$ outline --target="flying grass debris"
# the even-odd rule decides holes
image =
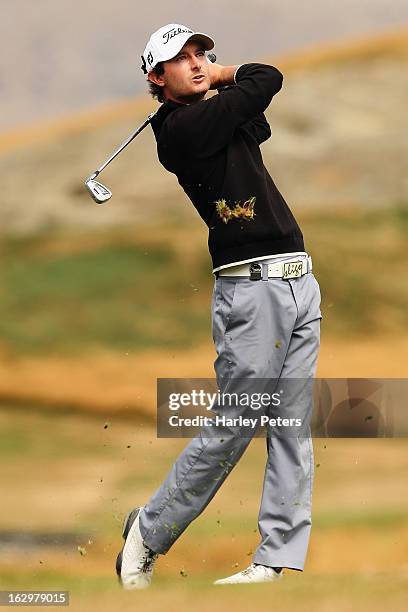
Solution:
[[[236,201],[234,207],[231,209],[224,198],[215,201],[216,207],[217,212],[220,217],[224,223],[228,223],[229,220],[235,218],[240,218],[246,220],[253,220],[255,215],[254,208],[256,197],[257,196],[253,196],[247,199],[242,205],[240,201]]]

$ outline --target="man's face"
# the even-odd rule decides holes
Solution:
[[[165,98],[184,103],[191,103],[203,99],[205,95],[210,88],[211,83],[208,64],[203,46],[195,42],[187,42],[176,56],[170,60],[163,62],[164,70],[164,74],[159,77],[153,74],[149,74],[149,78],[158,84],[163,86],[163,93]]]

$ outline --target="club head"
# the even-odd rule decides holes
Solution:
[[[101,183],[91,178],[89,178],[85,183],[87,189],[96,203],[98,204],[102,204],[109,200],[112,196],[112,192],[106,187]]]

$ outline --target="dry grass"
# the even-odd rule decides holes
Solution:
[[[104,415],[114,414],[143,416],[150,420],[154,418],[156,407],[156,378],[214,378],[213,362],[216,356],[212,344],[209,342],[189,350],[147,350],[138,354],[120,354],[109,351],[71,358],[55,357],[10,359],[7,355],[0,359],[0,397],[7,401],[22,403],[30,402],[48,407],[52,410],[77,409]],[[319,358],[317,376],[325,378],[362,378],[366,377],[381,378],[402,378],[407,377],[408,336],[395,337],[383,336],[357,340],[326,339],[323,333]]]
[[[315,440],[315,460],[320,466],[316,471],[313,500],[314,524],[305,573],[289,572],[282,584],[214,591],[211,582],[248,564],[257,541],[256,520],[266,454],[264,440],[254,440],[241,460],[203,515],[198,518],[165,556],[160,558],[151,590],[145,593],[127,593],[119,590],[112,568],[120,545],[120,526],[124,511],[147,499],[166,474],[167,469],[186,442],[179,440],[157,440],[153,428],[130,428],[128,423],[114,418],[109,429],[103,429],[102,420],[72,415],[54,416],[27,411],[4,410],[0,412],[1,431],[15,427],[14,439],[22,432],[26,433],[26,457],[20,456],[17,448],[9,459],[3,456],[3,469],[0,484],[9,493],[3,501],[0,529],[40,532],[76,531],[87,554],[81,557],[75,545],[9,551],[0,556],[1,588],[70,589],[72,610],[87,610],[96,605],[102,610],[159,609],[164,605],[174,611],[180,606],[198,611],[233,606],[237,610],[270,609],[270,598],[283,610],[378,610],[387,603],[394,610],[402,610],[407,577],[406,548],[408,541],[406,474],[408,466],[405,440]],[[56,444],[47,442],[45,435],[51,424]]]

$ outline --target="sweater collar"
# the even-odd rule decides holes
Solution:
[[[186,104],[180,103],[172,100],[168,100],[162,104],[153,118],[151,122],[152,128],[157,138],[159,134],[161,129],[161,128],[168,115],[177,109],[186,106]]]

